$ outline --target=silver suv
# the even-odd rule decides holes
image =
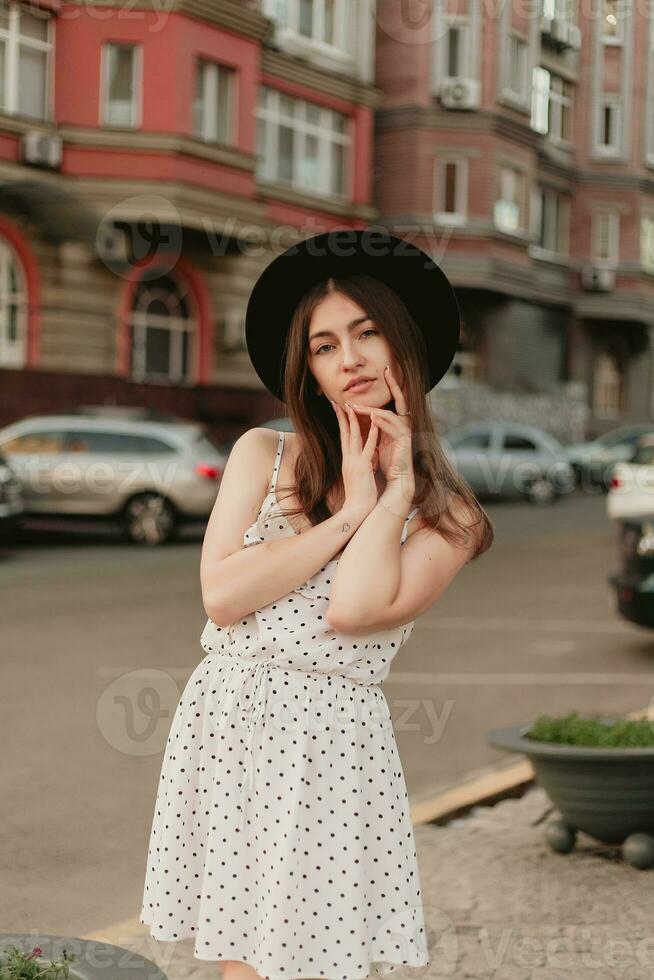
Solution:
[[[40,515],[115,519],[129,541],[150,545],[158,545],[173,538],[180,523],[208,519],[216,498],[226,459],[202,425],[145,410],[88,406],[70,414],[30,416],[0,429],[0,450],[7,458],[22,487],[25,516]]]

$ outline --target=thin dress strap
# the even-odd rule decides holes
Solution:
[[[280,431],[277,451],[271,479],[271,491],[275,492],[284,445],[284,438],[285,434],[284,431]]]
[[[409,514],[406,518],[403,529],[401,539],[401,544],[403,544],[406,539],[407,534],[408,530],[409,524],[411,520],[419,510],[419,508],[417,505]]]

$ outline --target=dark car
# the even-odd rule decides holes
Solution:
[[[621,565],[620,569],[609,576],[609,581],[616,610],[623,618],[638,625],[654,628],[654,513],[644,517],[629,518],[616,522],[617,536]]]

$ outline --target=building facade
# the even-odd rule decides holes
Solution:
[[[651,332],[654,324],[654,119],[652,115],[654,18],[632,0],[543,0],[536,6],[462,0],[407,1],[380,0],[377,13],[376,80],[385,97],[376,114],[375,200],[381,222],[430,251],[452,279],[461,301],[465,329],[456,367],[460,376],[505,392],[549,394],[553,400],[569,396],[587,401],[590,434],[598,434],[620,423],[654,418]]]
[[[0,113],[0,425],[35,412],[65,410],[81,404],[136,404],[204,421],[218,438],[228,438],[247,426],[279,414],[282,406],[265,390],[251,368],[244,341],[244,313],[251,286],[273,255],[297,239],[335,227],[365,227],[377,218],[372,201],[372,142],[375,109],[381,94],[374,85],[375,7],[338,0],[239,3],[234,0],[175,0],[164,9],[149,0],[136,0],[126,9],[103,0],[12,2],[0,8],[0,43],[5,71]]]

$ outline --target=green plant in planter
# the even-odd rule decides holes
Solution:
[[[500,749],[524,754],[529,758],[536,779],[560,813],[561,819],[551,821],[545,828],[546,839],[554,850],[565,854],[574,848],[579,829],[604,844],[620,844],[624,859],[633,866],[643,869],[654,868],[654,725],[651,719],[583,717],[574,712],[564,716],[540,715],[530,724],[514,724],[487,733],[487,740]]]
[[[536,741],[585,746],[640,746],[645,747],[654,746],[654,725],[648,719],[614,719],[608,720],[597,717],[582,718],[576,711],[564,716],[555,716],[544,714],[538,716],[525,736]]]
[[[37,946],[33,948],[31,953],[27,954],[15,945],[9,945],[3,951],[3,956],[0,960],[0,980],[44,980],[65,980],[69,975],[70,970],[69,963],[79,958],[74,953],[68,953],[64,950],[62,956],[45,964],[43,960],[38,959],[42,953],[41,948]]]

